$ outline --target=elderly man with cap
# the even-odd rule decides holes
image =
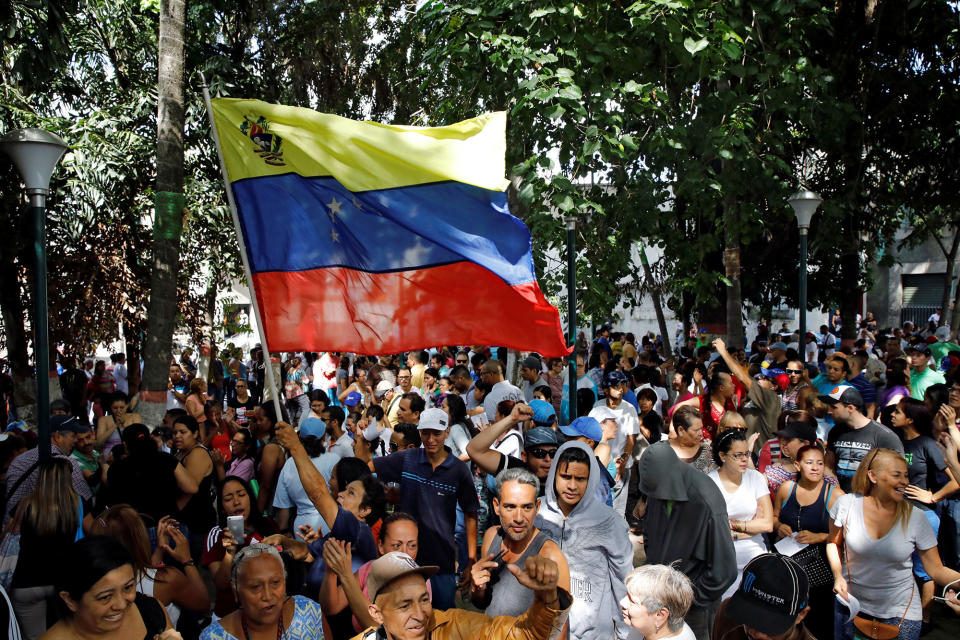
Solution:
[[[467,446],[467,452],[471,459],[481,469],[489,474],[496,475],[506,468],[526,468],[537,477],[541,484],[540,491],[541,498],[545,489],[544,483],[547,478],[552,461],[559,445],[556,433],[550,428],[543,426],[536,426],[524,433],[524,448],[519,458],[502,454],[492,448],[498,438],[516,425],[532,418],[534,409],[524,404],[518,404],[513,407],[510,415],[489,426],[474,437]]]
[[[407,554],[395,551],[386,554],[372,563],[367,579],[367,585],[371,603],[369,612],[380,627],[367,629],[352,640],[546,640],[556,635],[565,623],[572,599],[569,593],[558,587],[559,568],[551,559],[539,556],[527,558],[522,569],[513,566],[507,567],[519,583],[535,592],[533,606],[520,617],[502,616],[494,618],[481,613],[461,609],[435,610],[426,589],[426,581],[438,572],[437,566],[420,566]]]
[[[819,399],[830,407],[830,411],[835,423],[828,436],[827,455],[827,466],[836,470],[838,480],[841,488],[846,492],[851,492],[853,478],[861,461],[872,448],[887,448],[895,450],[903,455],[904,449],[901,441],[893,431],[880,423],[864,415],[864,402],[859,392],[853,386],[838,386],[825,395],[820,395]]]
[[[80,463],[71,457],[77,435],[88,430],[88,426],[81,425],[75,417],[63,414],[51,416],[49,423],[51,441],[50,456],[67,458],[72,464],[72,486],[81,499],[87,502],[83,513],[90,513],[89,502],[92,498],[92,492],[82,473]],[[36,485],[38,475],[40,446],[18,456],[11,462],[6,475],[6,511],[4,523],[11,517],[22,499],[31,493]]]
[[[473,483],[473,475],[466,463],[456,458],[444,444],[450,432],[449,417],[442,409],[430,408],[420,414],[418,428],[423,448],[402,450],[372,459],[368,451],[361,451],[363,458],[382,481],[400,483],[400,510],[416,518],[419,525],[419,558],[439,566],[439,573],[431,579],[434,598],[441,608],[453,608],[456,585],[456,571],[469,572],[469,565],[476,561],[478,496]],[[468,555],[467,566],[455,567],[456,549],[455,530],[457,505],[464,513]]]
[[[910,383],[911,397],[922,401],[927,388],[935,384],[945,384],[946,380],[943,373],[930,367],[931,349],[927,344],[918,343],[907,348],[906,353],[910,363]]]
[[[763,638],[770,640],[816,640],[802,622],[810,611],[808,600],[808,578],[803,568],[789,557],[770,553],[757,556],[745,566],[741,583],[736,592],[722,604],[715,617],[712,640],[756,640]],[[831,616],[830,611],[818,611],[816,615]]]
[[[606,374],[603,382],[605,397],[596,403],[587,416],[599,422],[612,418],[617,424],[617,432],[614,438],[609,442],[611,458],[616,461],[616,484],[613,489],[613,507],[621,515],[625,515],[631,469],[634,463],[633,450],[637,438],[640,433],[638,413],[634,407],[623,399],[628,387],[627,378],[621,371],[613,370]]]

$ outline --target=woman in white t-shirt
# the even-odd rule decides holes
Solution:
[[[763,475],[748,467],[750,455],[746,438],[741,430],[733,429],[720,433],[713,442],[712,449],[713,460],[719,467],[708,475],[718,486],[725,499],[732,538],[734,542],[738,575],[737,579],[723,595],[723,599],[730,597],[738,588],[743,567],[753,558],[768,551],[762,534],[773,531],[773,509],[768,487]]]
[[[944,567],[937,549],[937,539],[929,522],[922,512],[904,499],[904,491],[909,484],[907,465],[902,455],[891,449],[878,448],[870,451],[861,461],[852,483],[853,493],[839,497],[831,509],[831,540],[836,540],[841,529],[844,549],[842,567],[840,552],[835,541],[827,544],[827,553],[834,576],[834,591],[847,602],[851,594],[859,600],[861,617],[900,626],[899,640],[917,640],[921,629],[921,598],[913,578],[911,553],[918,550],[925,572],[941,586],[960,579],[960,573]],[[835,611],[835,640],[852,640],[855,631],[846,608],[838,602]]]

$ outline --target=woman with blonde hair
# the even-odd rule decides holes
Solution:
[[[870,451],[861,461],[852,482],[853,493],[839,497],[831,508],[830,541],[827,546],[828,557],[834,577],[834,591],[846,602],[851,594],[859,600],[860,610],[857,620],[868,620],[899,627],[899,640],[917,640],[921,629],[921,604],[913,577],[911,556],[914,550],[918,551],[925,571],[935,582],[944,585],[960,579],[960,573],[943,566],[937,548],[937,539],[927,518],[904,497],[909,483],[907,465],[902,455],[892,449],[878,448]],[[854,623],[838,600],[835,611],[834,628],[836,640],[851,640],[854,635]]]
[[[645,565],[632,570],[625,579],[627,594],[620,602],[623,619],[625,623],[642,634],[646,640],[660,640],[666,638],[677,640],[694,640],[695,636],[692,629],[683,621],[693,601],[694,595],[690,579],[674,567],[663,565]]]
[[[36,488],[19,505],[16,517],[20,519],[20,553],[11,584],[13,607],[19,621],[24,638],[36,640],[48,629],[48,618],[55,609],[56,591],[52,582],[55,576],[71,563],[68,552],[73,542],[83,537],[81,528],[83,504],[72,485],[72,464],[67,458],[56,457],[40,464]]]
[[[189,384],[189,391],[184,402],[184,407],[188,414],[196,420],[200,429],[200,436],[205,443],[207,439],[207,420],[205,408],[208,400],[207,391],[207,383],[205,379],[198,377],[191,380]]]

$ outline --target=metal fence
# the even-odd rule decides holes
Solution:
[[[925,327],[929,317],[936,312],[939,307],[935,306],[910,306],[901,308],[901,327],[904,322],[910,321],[920,328]]]

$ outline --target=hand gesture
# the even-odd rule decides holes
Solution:
[[[309,551],[306,543],[292,539],[282,534],[274,534],[263,539],[262,543],[277,547],[280,551],[289,551],[294,560],[306,561],[309,555]]]
[[[717,351],[717,352],[721,354],[726,353],[726,346],[724,340],[721,338],[717,338],[711,342],[712,344]]]
[[[158,545],[168,555],[181,564],[190,560],[190,553],[189,544],[185,536],[180,530],[174,521],[169,521],[158,526]],[[159,535],[160,527],[162,527],[162,536]]]
[[[758,439],[761,433],[757,432],[747,438],[747,451],[753,451]]]
[[[513,406],[510,416],[510,420],[515,423],[517,423],[528,420],[533,418],[533,410],[528,404],[519,403]]]
[[[302,447],[298,435],[291,425],[284,422],[277,422],[275,429],[275,435],[278,442],[284,449],[293,452],[297,447]]]
[[[298,527],[298,533],[302,540],[308,544],[320,539],[321,536],[319,531],[315,529],[309,524],[303,524]]]
[[[940,437],[939,443],[944,453],[945,460],[949,463],[950,461],[959,462],[958,457],[958,448],[956,443],[950,433],[943,433]]]
[[[786,538],[792,536],[793,532],[792,528],[788,525],[782,523],[777,527],[776,534],[781,538]]]
[[[942,416],[946,427],[955,426],[956,422],[956,411],[949,403],[943,403],[938,411],[938,415]]]
[[[345,543],[331,537],[323,546],[322,556],[328,567],[342,580],[348,575],[352,574],[351,553],[351,545],[349,542]]]
[[[210,452],[211,457],[213,464],[217,467],[222,467],[225,465],[225,461],[223,453],[219,450],[214,448]]]
[[[486,558],[473,564],[471,568],[470,576],[471,584],[471,591],[478,595],[482,594],[485,590],[491,578],[491,570],[497,567],[498,563],[494,561],[495,555],[490,553]]]
[[[921,488],[911,484],[904,491],[905,495],[909,498],[925,504],[934,504],[933,492],[929,490]]]
[[[240,542],[235,539],[232,533],[229,529],[223,529],[221,533],[221,544],[230,555],[235,555],[240,547]]]
[[[703,375],[699,368],[695,368],[693,374],[693,380],[698,386],[703,380]]]
[[[520,584],[534,591],[548,591],[557,589],[559,570],[557,564],[551,559],[541,556],[527,557],[523,571],[513,564],[508,564],[507,568],[517,579]]]

